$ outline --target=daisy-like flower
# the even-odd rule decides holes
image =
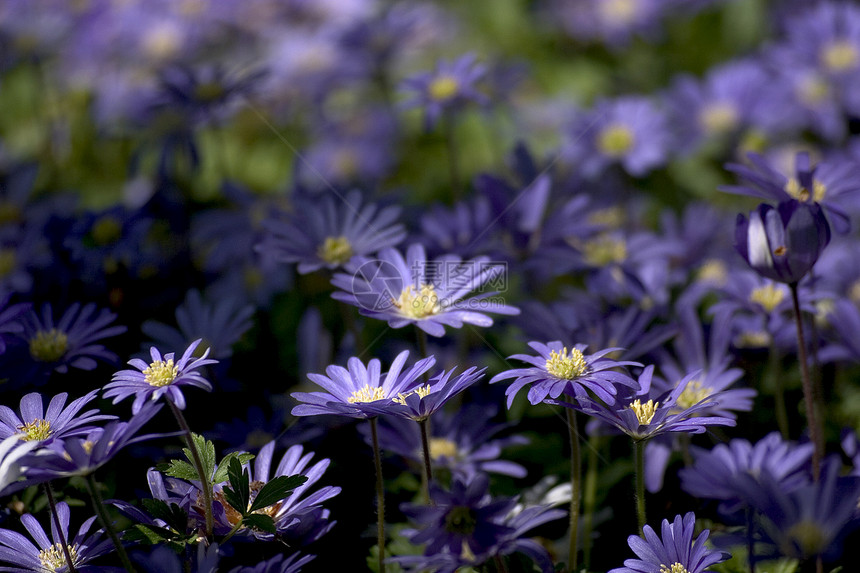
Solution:
[[[211,383],[195,370],[203,366],[217,363],[217,360],[207,359],[208,349],[199,357],[194,357],[194,353],[202,340],[198,339],[190,344],[178,361],[174,361],[174,352],[163,355],[153,346],[150,351],[152,362],[148,363],[140,359],[132,359],[127,363],[138,370],[124,370],[114,373],[111,382],[104,387],[104,398],[113,398],[114,405],[130,396],[135,396],[131,411],[135,414],[140,412],[145,402],[149,400],[157,400],[164,395],[180,410],[185,408],[185,399],[180,387],[186,385],[198,387],[208,391],[212,389]]]
[[[35,541],[35,545],[23,535],[10,530],[0,529],[0,561],[12,566],[4,569],[8,571],[45,573],[50,572],[64,573],[70,569],[58,533],[52,522],[50,539],[35,517],[29,514],[21,516],[21,522]],[[74,538],[69,537],[70,510],[66,502],[59,502],[56,508],[63,539],[67,540],[67,549],[76,570],[82,573],[104,571],[102,567],[88,565],[91,561],[113,550],[113,545],[109,539],[101,539],[101,529],[88,536],[96,516],[89,518],[82,524]]]
[[[427,419],[435,412],[442,408],[447,401],[478,381],[484,376],[486,368],[479,369],[472,367],[454,377],[456,369],[441,373],[432,379],[426,384],[417,386],[413,389],[397,396],[394,401],[402,407],[394,410],[396,414],[419,422]]]
[[[100,414],[94,409],[80,412],[83,407],[97,397],[98,390],[94,390],[82,397],[75,400],[65,407],[68,393],[60,393],[52,398],[46,411],[44,410],[42,396],[38,393],[31,393],[24,396],[20,402],[19,415],[7,406],[0,406],[0,439],[15,435],[22,441],[36,441],[42,446],[50,444],[53,440],[83,435],[95,429],[93,422],[116,419],[116,416]]]
[[[126,332],[126,327],[119,325],[111,325],[117,316],[104,308],[96,314],[97,308],[94,304],[81,305],[75,302],[62,316],[59,321],[55,322],[50,304],[42,306],[41,317],[33,310],[23,318],[24,331],[21,335],[28,343],[30,356],[36,362],[50,365],[56,372],[65,373],[70,367],[85,370],[93,370],[97,365],[95,358],[114,363],[118,357],[96,341]]]
[[[511,407],[514,397],[524,386],[531,385],[528,394],[529,402],[534,405],[549,398],[556,399],[563,394],[577,399],[587,397],[589,389],[606,403],[613,404],[618,391],[617,386],[625,386],[632,389],[639,387],[630,376],[614,369],[625,366],[641,366],[640,363],[629,361],[617,361],[607,357],[611,353],[623,350],[619,348],[608,348],[589,355],[584,355],[585,345],[579,344],[568,349],[559,340],[545,344],[534,341],[528,345],[538,352],[538,356],[520,354],[512,355],[508,359],[516,359],[532,365],[528,368],[514,369],[503,372],[493,377],[490,384],[510,378],[517,378],[506,390],[508,408]]]
[[[707,411],[717,408],[720,394],[711,394],[691,406],[684,408],[677,402],[689,384],[700,376],[700,371],[693,372],[680,381],[671,392],[652,396],[651,385],[654,367],[650,364],[638,378],[639,391],[626,391],[611,404],[596,401],[585,395],[579,396],[576,404],[547,399],[547,403],[558,404],[576,409],[605,422],[627,434],[635,441],[646,440],[655,436],[670,432],[703,433],[708,425],[718,425],[735,426],[736,420],[721,416],[707,415]]]
[[[308,378],[326,391],[324,392],[295,392],[290,395],[301,403],[293,408],[292,414],[296,416],[306,416],[322,414],[332,414],[362,419],[369,418],[394,411],[403,406],[397,399],[414,390],[418,383],[419,378],[435,364],[435,357],[429,357],[419,361],[406,371],[403,370],[410,351],[403,351],[394,360],[384,378],[381,373],[381,362],[377,359],[372,359],[366,365],[357,357],[349,358],[348,369],[333,364],[326,368],[326,375],[308,373]]]
[[[367,255],[378,250],[396,245],[407,236],[403,225],[396,222],[401,209],[392,206],[380,209],[373,203],[362,205],[361,193],[354,189],[343,197],[334,198],[330,196],[299,199],[292,213],[285,218],[271,218],[264,222],[266,233],[262,241],[254,248],[259,252],[268,254],[283,262],[298,262],[298,273],[306,274],[322,268],[334,269],[343,266],[355,255]]]
[[[19,481],[22,474],[22,459],[31,451],[38,446],[38,441],[21,441],[18,436],[14,435],[4,438],[0,444],[0,493],[7,494],[13,491],[12,485]]]
[[[486,74],[486,67],[477,63],[475,55],[470,52],[453,61],[440,61],[433,72],[425,72],[404,80],[402,85],[403,89],[414,92],[414,97],[406,102],[403,107],[422,107],[425,111],[425,128],[430,131],[443,113],[448,113],[470,103],[486,104],[488,100],[475,86]]]
[[[391,328],[402,328],[412,323],[430,335],[440,337],[444,335],[446,325],[459,329],[466,323],[487,327],[494,323],[487,312],[511,315],[519,314],[519,310],[497,299],[495,291],[481,292],[490,285],[498,284],[504,279],[505,266],[480,257],[467,261],[451,254],[428,262],[424,246],[415,243],[408,248],[405,258],[397,249],[382,249],[375,260],[357,256],[347,267],[351,274],[337,272],[332,279],[332,284],[342,290],[332,293],[333,298],[359,307],[361,314],[387,321]]]
[[[694,540],[695,515],[691,512],[683,516],[677,515],[672,523],[664,519],[662,523],[662,539],[648,524],[643,528],[644,538],[636,535],[630,535],[627,542],[639,559],[626,559],[623,567],[613,569],[608,573],[707,573],[709,567],[730,558],[730,554],[724,552],[708,550],[704,545],[709,535],[709,530],[705,530]]]

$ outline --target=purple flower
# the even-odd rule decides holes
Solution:
[[[68,565],[58,532],[52,523],[50,539],[38,521],[31,514],[26,514],[21,517],[21,522],[35,541],[35,545],[21,534],[10,530],[0,529],[0,560],[13,567],[5,570],[22,572],[33,571],[39,573],[50,571],[64,572],[68,570]],[[57,506],[57,514],[63,539],[67,540],[67,548],[76,570],[82,573],[97,573],[105,568],[88,565],[91,561],[113,550],[113,545],[109,539],[101,539],[101,529],[89,536],[88,533],[97,517],[90,517],[82,524],[74,538],[69,538],[69,527],[70,513],[68,505],[61,501]]]
[[[639,177],[666,163],[670,149],[670,136],[665,115],[647,98],[630,96],[598,103],[593,110],[581,115],[567,131],[570,139],[567,145],[567,154],[571,162],[588,178],[595,178],[611,164],[621,164],[630,175]]]
[[[429,132],[443,114],[461,108],[468,103],[487,104],[487,97],[477,89],[476,85],[486,74],[486,67],[477,63],[475,54],[466,54],[453,61],[438,61],[435,71],[422,73],[404,80],[402,86],[404,90],[414,92],[414,97],[405,103],[403,107],[423,107],[425,111],[425,127]]]
[[[427,420],[432,414],[442,408],[446,402],[467,388],[474,384],[484,376],[486,368],[478,370],[475,366],[470,368],[455,376],[456,368],[440,373],[424,385],[420,385],[399,395],[393,400],[403,407],[392,410],[397,415],[417,421]]]
[[[295,392],[290,395],[301,403],[292,409],[292,414],[296,416],[306,416],[322,414],[331,414],[363,419],[396,411],[401,405],[395,400],[402,394],[410,392],[418,383],[418,379],[435,364],[435,358],[431,356],[417,362],[409,370],[402,372],[410,351],[403,351],[394,360],[390,368],[383,378],[381,372],[380,360],[374,358],[365,365],[356,357],[349,358],[348,369],[333,364],[326,368],[326,375],[308,373],[308,378],[316,384],[323,388],[325,392]]]
[[[239,566],[230,570],[229,573],[299,573],[301,569],[316,557],[313,555],[304,555],[300,553],[296,553],[285,558],[283,554],[279,554],[272,558],[261,562],[253,566]]]
[[[332,293],[333,298],[359,307],[362,314],[387,321],[391,328],[401,328],[409,324],[414,324],[430,335],[440,337],[445,334],[445,325],[460,329],[465,323],[491,327],[493,320],[484,313],[489,312],[512,315],[519,314],[519,310],[494,297],[496,292],[482,292],[474,296],[467,296],[477,291],[483,291],[487,284],[498,280],[506,270],[503,265],[493,263],[483,256],[465,262],[455,255],[444,256],[428,262],[423,245],[413,244],[408,248],[405,259],[399,251],[392,248],[380,250],[375,260],[359,256],[346,267],[353,274],[337,273],[332,279],[332,284],[342,290]]]
[[[798,444],[784,441],[777,432],[772,432],[753,445],[745,439],[733,439],[727,444],[718,444],[710,451],[694,449],[695,464],[680,471],[681,488],[691,495],[705,499],[715,499],[723,501],[720,508],[723,513],[731,514],[747,504],[745,488],[739,485],[740,476],[747,476],[757,480],[766,474],[779,487],[780,491],[790,492],[809,482],[808,467],[813,448],[812,443]]]
[[[647,524],[643,529],[644,538],[634,535],[629,536],[628,544],[640,559],[626,559],[623,567],[613,569],[608,573],[706,573],[709,567],[731,558],[728,553],[706,549],[705,543],[709,535],[709,530],[704,530],[694,541],[695,515],[691,512],[683,516],[677,515],[672,523],[664,519],[662,523],[662,536],[658,537],[654,530]]]
[[[21,336],[28,341],[30,357],[37,362],[49,365],[57,372],[66,373],[70,367],[85,370],[91,370],[97,367],[96,358],[113,363],[118,357],[96,341],[104,338],[118,335],[126,331],[126,327],[118,325],[109,326],[117,316],[104,308],[96,314],[97,307],[93,304],[82,305],[75,303],[67,309],[58,322],[54,322],[51,306],[47,304],[42,307],[41,319],[33,310],[24,317],[24,331]]]
[[[860,362],[860,340],[857,339],[860,332],[860,312],[854,302],[846,299],[842,299],[835,302],[833,311],[828,314],[827,319],[835,331],[836,336],[819,352],[819,357],[822,362],[828,362],[845,361]]]
[[[18,486],[27,483],[18,481],[23,472],[24,458],[34,449],[39,445],[39,441],[21,441],[20,437],[16,435],[12,435],[3,439],[0,443],[0,494],[7,494],[18,489]]]
[[[114,373],[111,382],[104,387],[104,398],[113,398],[114,405],[130,396],[135,396],[131,412],[138,414],[147,400],[157,400],[164,395],[179,409],[184,409],[186,402],[179,386],[188,385],[211,391],[212,386],[196,369],[209,364],[216,364],[217,360],[207,359],[208,349],[199,357],[192,356],[202,340],[198,339],[190,344],[178,361],[174,363],[174,352],[163,355],[153,346],[150,351],[152,362],[148,364],[139,358],[132,359],[127,363],[138,370],[124,370]]]
[[[314,198],[303,198],[296,203],[294,212],[285,219],[273,218],[265,222],[267,233],[262,242],[255,247],[257,251],[270,254],[282,262],[298,262],[298,273],[305,274],[323,268],[333,269],[344,265],[357,255],[366,255],[381,249],[394,246],[404,239],[405,233],[403,226],[396,222],[401,210],[396,207],[387,207],[380,210],[375,204],[362,205],[360,192],[352,191],[336,199],[329,196]]]
[[[98,421],[115,419],[115,416],[99,414],[97,408],[79,413],[84,406],[96,398],[98,391],[94,390],[82,397],[75,400],[64,408],[68,393],[60,393],[52,398],[46,411],[43,407],[42,396],[36,392],[25,395],[20,402],[19,415],[7,406],[0,406],[0,439],[15,435],[22,441],[37,441],[42,446],[49,445],[53,440],[84,435],[96,428],[90,424]]]
[[[605,357],[611,353],[622,349],[608,348],[590,355],[583,354],[586,345],[579,344],[568,350],[559,340],[545,344],[534,341],[528,344],[540,355],[536,356],[518,354],[508,357],[532,364],[530,368],[512,369],[498,374],[490,380],[490,384],[510,378],[517,378],[506,390],[508,408],[510,408],[516,394],[526,385],[531,385],[528,394],[529,402],[534,405],[551,398],[555,399],[564,394],[577,400],[588,396],[587,391],[594,392],[600,399],[609,404],[613,404],[618,390],[617,385],[637,389],[637,384],[629,375],[613,370],[621,366],[642,366],[638,362],[618,361]]]
[[[760,204],[758,208],[750,213],[749,221],[739,213],[735,233],[735,248],[756,272],[775,281],[796,285],[811,269],[830,240],[830,227],[820,207],[815,203],[803,203],[792,200],[782,202],[775,208],[767,204]]]

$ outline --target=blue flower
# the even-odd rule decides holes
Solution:
[[[104,398],[113,398],[114,405],[130,396],[135,396],[131,411],[137,415],[148,400],[157,400],[163,395],[181,410],[185,408],[185,399],[180,387],[186,385],[198,387],[208,391],[212,389],[211,383],[195,370],[203,366],[217,363],[217,360],[207,359],[208,349],[199,357],[194,357],[194,352],[202,341],[198,339],[190,344],[178,361],[174,362],[174,353],[167,353],[163,357],[157,348],[152,347],[150,351],[152,362],[148,363],[136,358],[129,361],[129,365],[133,366],[138,370],[122,370],[114,374],[111,382],[104,387]]]
[[[67,393],[61,393],[54,396],[49,403],[47,410],[44,410],[42,396],[38,393],[30,393],[21,398],[19,411],[20,416],[7,406],[0,406],[0,439],[14,435],[23,441],[35,441],[44,446],[57,439],[85,435],[94,429],[93,422],[116,419],[116,416],[99,414],[97,409],[88,410],[81,413],[83,407],[96,398],[98,391],[94,390],[82,397],[75,400],[66,406]]]
[[[493,320],[484,313],[489,312],[512,315],[520,314],[518,309],[494,298],[495,292],[482,292],[474,296],[468,296],[501,278],[506,269],[503,265],[494,263],[483,257],[465,261],[454,255],[445,256],[428,262],[423,245],[413,244],[408,249],[405,257],[398,251],[392,248],[380,250],[375,260],[359,257],[353,260],[347,268],[352,274],[338,273],[332,277],[332,284],[342,290],[332,293],[333,298],[359,307],[361,314],[388,321],[390,327],[399,329],[412,323],[430,335],[440,337],[445,334],[445,325],[460,329],[465,323],[491,327]]]
[[[477,63],[475,55],[470,53],[451,61],[438,61],[435,71],[422,73],[404,80],[402,85],[403,89],[414,92],[414,97],[405,103],[403,107],[423,107],[425,111],[424,125],[430,131],[442,115],[461,108],[468,103],[487,104],[487,97],[477,89],[476,84],[486,75],[486,67]]]
[[[704,545],[709,535],[709,530],[705,530],[694,540],[695,516],[691,511],[683,516],[677,515],[672,523],[664,519],[662,523],[662,536],[658,537],[650,525],[646,525],[643,530],[644,538],[634,535],[629,536],[628,544],[640,559],[626,559],[623,567],[613,569],[608,573],[706,573],[709,567],[731,558],[728,553],[708,550]]]
[[[486,367],[478,370],[475,366],[470,368],[455,376],[456,368],[441,373],[430,379],[426,385],[419,385],[412,389],[400,394],[393,400],[402,406],[391,410],[394,414],[417,421],[424,421],[446,404],[450,399],[477,382],[485,375]]]

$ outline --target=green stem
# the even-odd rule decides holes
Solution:
[[[596,507],[596,498],[598,474],[599,454],[599,450],[601,443],[601,436],[594,434],[589,437],[588,446],[589,446],[587,464],[587,470],[584,485],[583,497],[584,515],[583,548],[583,557],[584,565],[587,570],[591,569],[591,540],[592,536],[594,515]]]
[[[768,370],[774,381],[775,414],[778,427],[781,434],[784,440],[789,440],[789,426],[785,398],[784,386],[781,369],[781,357],[772,336],[771,339],[768,358]]]
[[[76,569],[72,558],[70,554],[68,543],[60,523],[55,500],[50,482],[46,482],[44,485],[44,489],[47,497],[52,517],[66,562],[69,568],[69,573],[76,573]]]
[[[442,121],[448,158],[448,164],[452,197],[455,202],[459,200],[461,195],[459,166],[457,159],[457,153],[454,129],[454,117],[452,113],[447,113]]]
[[[748,507],[746,511],[747,515],[747,539],[748,561],[750,569],[750,573],[755,573],[754,541],[754,511],[752,507]]]
[[[502,557],[498,555],[494,555],[494,562],[496,566],[496,570],[500,573],[508,573],[508,569],[505,565]]]
[[[219,543],[222,547],[233,535],[235,535],[242,526],[244,521],[239,520],[228,533]]]
[[[645,502],[644,467],[644,456],[645,440],[634,440],[635,487],[636,507],[639,530],[639,534],[642,535],[645,526],[647,522]]]
[[[823,453],[822,431],[815,413],[814,394],[808,366],[807,356],[799,300],[797,282],[790,285],[794,309],[798,347],[798,355],[800,363],[806,414],[810,432],[810,436],[814,446],[813,457],[813,478],[817,483],[820,473],[820,465]]]
[[[581,456],[579,442],[579,434],[575,412],[572,408],[566,407],[567,421],[570,441],[571,483],[569,553],[570,572],[575,573],[577,569],[579,521],[582,471],[581,464]]]
[[[183,433],[187,446],[191,453],[193,462],[200,481],[202,490],[205,519],[205,533],[207,537],[211,539],[214,525],[212,505],[211,476],[207,476],[199,453],[192,437],[190,429],[182,413],[170,399],[166,399],[167,402]]]
[[[377,535],[378,557],[378,573],[385,573],[385,544],[386,540],[385,536],[384,513],[384,485],[382,473],[381,454],[378,440],[377,421],[375,417],[369,419],[371,430],[376,476],[377,514]]]
[[[121,542],[111,522],[103,501],[93,474],[91,474],[86,477],[85,483],[92,502],[93,507],[103,528],[107,533],[115,547],[123,566],[128,572],[133,573],[135,570],[124,547]]]
[[[431,459],[428,436],[428,432],[429,417],[418,421],[420,430],[422,447],[423,460],[422,487],[423,494],[426,504],[431,505],[432,501],[430,496],[429,485],[432,480],[432,470]]]

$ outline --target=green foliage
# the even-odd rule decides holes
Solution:
[[[307,481],[307,477],[299,475],[289,476],[277,476],[262,486],[255,498],[251,501],[250,478],[249,472],[242,467],[242,463],[237,456],[229,459],[227,474],[231,486],[223,488],[223,495],[228,504],[242,516],[242,525],[271,533],[276,531],[272,517],[257,512],[285,498],[295,489]]]

